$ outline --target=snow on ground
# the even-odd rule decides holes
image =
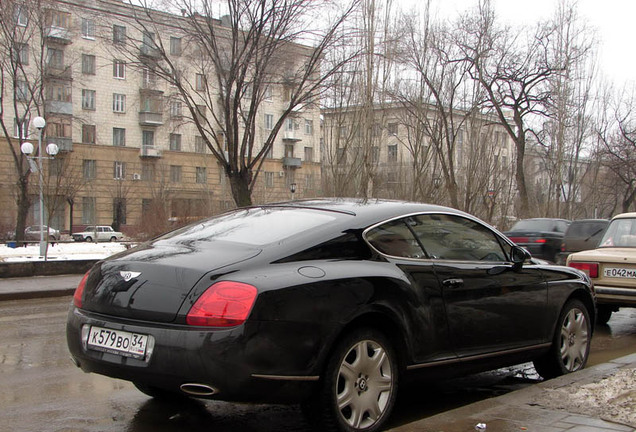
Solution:
[[[48,245],[48,249],[47,258],[49,261],[97,259],[102,259],[119,252],[126,250],[131,245],[114,242],[98,243],[92,242],[80,242],[76,243],[57,243]],[[39,261],[44,261],[39,255],[39,243],[34,243],[24,247],[23,246],[14,248],[9,247],[5,244],[0,244],[0,262]]]

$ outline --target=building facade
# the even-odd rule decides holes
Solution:
[[[4,41],[3,46],[18,46],[15,52],[1,54],[16,56],[22,73],[15,74],[14,85],[4,87],[3,103],[4,124],[13,124],[13,134],[3,138],[0,147],[0,204],[4,210],[0,215],[0,227],[11,228],[15,221],[17,171],[9,147],[18,148],[22,142],[29,141],[37,145],[38,132],[29,124],[36,115],[42,115],[47,123],[42,136],[43,144],[55,143],[60,151],[54,158],[43,160],[45,217],[53,227],[63,230],[94,224],[116,225],[124,231],[161,231],[169,225],[217,213],[234,207],[229,182],[220,163],[208,148],[175,89],[148,69],[133,64],[118,48],[124,38],[142,41],[138,48],[140,58],[153,58],[153,46],[166,46],[170,61],[182,63],[182,73],[192,75],[191,80],[202,94],[214,91],[215,81],[188,68],[186,35],[169,25],[163,27],[160,34],[140,33],[136,20],[142,10],[115,0],[73,0],[44,3],[10,2],[16,34],[26,34],[33,26],[42,25],[42,31],[16,41]],[[264,162],[257,171],[252,200],[259,203],[289,199],[291,183],[295,185],[295,198],[321,194],[319,130],[320,114],[318,107],[306,107],[287,118]],[[283,110],[286,96],[284,86],[272,84],[257,113],[256,142],[263,143]],[[38,176],[31,173],[29,185],[33,204],[28,223],[38,223]],[[177,15],[162,14],[164,23],[179,19]],[[41,100],[28,92],[37,87],[41,90]],[[197,115],[206,115],[204,107]]]

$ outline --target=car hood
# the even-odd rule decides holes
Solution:
[[[569,259],[576,261],[589,261],[608,262],[625,263],[636,264],[636,248],[601,248],[578,252],[570,255]]]
[[[195,285],[204,275],[257,256],[262,250],[242,245],[219,242],[196,248],[180,245],[159,243],[155,244],[146,244],[114,256],[95,265],[89,275],[84,291],[82,308],[94,312],[126,318],[160,322],[173,322],[183,302]]]

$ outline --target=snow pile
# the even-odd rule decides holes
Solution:
[[[57,243],[48,245],[47,259],[50,261],[102,259],[125,250],[131,246],[117,242],[95,243],[80,242],[82,243]],[[39,255],[39,244],[35,243],[24,246],[13,248],[0,244],[0,262],[40,261],[44,260]]]
[[[562,409],[569,412],[578,413],[590,416],[596,416],[604,420],[627,425],[636,428],[636,387],[636,369],[621,369],[615,374],[598,382],[581,385],[575,384],[560,388],[548,390],[546,395],[537,404],[551,408]]]

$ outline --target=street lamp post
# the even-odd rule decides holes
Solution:
[[[37,116],[32,120],[32,124],[38,131],[38,151],[37,156],[30,156],[34,151],[32,143],[26,142],[21,145],[21,152],[31,159],[36,159],[37,163],[37,168],[39,175],[39,222],[40,240],[39,244],[40,248],[40,257],[45,257],[46,251],[46,244],[44,240],[43,223],[44,214],[43,189],[42,159],[48,157],[43,157],[41,145],[42,139],[42,132],[47,123],[43,117]],[[52,143],[46,146],[46,152],[52,157],[58,153],[58,146]]]

